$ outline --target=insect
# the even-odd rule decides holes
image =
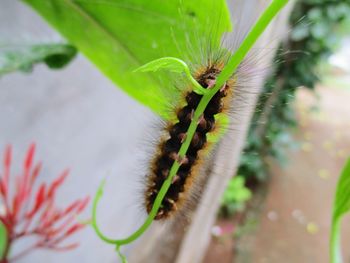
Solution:
[[[220,123],[221,118],[229,118],[229,113],[235,93],[241,96],[248,91],[241,90],[242,81],[246,86],[250,81],[245,77],[254,78],[254,72],[247,72],[247,65],[253,61],[256,63],[260,58],[262,54],[253,54],[256,56],[239,62],[235,71],[226,74],[225,78],[217,81],[233,54],[239,50],[233,46],[233,50],[227,49],[222,45],[211,47],[210,41],[205,42],[205,37],[202,46],[209,45],[208,52],[196,52],[204,57],[196,64],[189,60],[189,65],[195,65],[191,72],[193,80],[181,93],[178,102],[174,107],[173,112],[163,130],[163,134],[160,138],[153,158],[150,163],[150,167],[146,176],[146,188],[144,194],[144,202],[145,210],[150,214],[162,187],[168,178],[172,178],[167,186],[167,191],[164,195],[159,208],[155,216],[155,220],[164,220],[170,218],[179,212],[185,211],[187,204],[193,203],[191,199],[196,193],[196,183],[200,180],[201,170],[212,147],[218,140],[218,135],[214,143],[207,138],[221,133],[228,128]],[[171,63],[165,64],[167,57],[162,60],[157,60],[143,66],[141,71],[157,70],[163,67],[167,69],[172,68]],[[240,34],[245,32],[238,32],[236,39],[241,38]],[[177,67],[173,66],[176,71],[180,71]],[[159,68],[155,67],[159,61]],[[196,88],[196,82],[200,89]]]
[[[131,243],[142,235],[155,220],[164,220],[171,217],[184,208],[185,204],[188,200],[195,181],[198,176],[201,165],[211,147],[212,135],[221,130],[220,124],[230,106],[235,90],[238,85],[238,69],[242,66],[242,62],[258,38],[273,18],[283,7],[289,1],[285,0],[274,0],[261,16],[253,27],[233,52],[223,52],[222,56],[210,56],[195,70],[191,72],[186,63],[179,59],[172,57],[165,57],[152,61],[141,67],[138,71],[156,71],[162,68],[175,72],[182,72],[189,78],[190,84],[183,92],[171,116],[167,119],[167,123],[160,138],[149,169],[146,173],[146,183],[144,193],[144,207],[148,214],[146,220],[135,232],[123,239],[111,239],[103,235],[97,226],[96,217],[97,205],[102,195],[102,186],[97,193],[94,202],[92,225],[99,237],[107,243],[114,244],[119,255],[125,260],[120,251],[121,246]]]
[[[160,189],[168,176],[172,166],[175,162],[179,165],[179,169],[173,178],[170,186],[156,215],[155,219],[165,219],[172,215],[183,207],[184,203],[188,197],[190,189],[196,178],[199,172],[199,168],[208,149],[209,144],[207,140],[207,134],[215,132],[216,124],[215,116],[220,113],[226,110],[231,100],[234,86],[234,80],[230,79],[216,92],[195,124],[195,131],[192,137],[188,148],[184,156],[179,156],[179,151],[181,146],[187,137],[189,128],[194,118],[194,114],[203,96],[190,89],[183,94],[184,105],[175,111],[176,118],[165,127],[165,135],[159,143],[157,153],[151,164],[150,174],[148,175],[146,192],[145,193],[145,204],[147,212],[150,212],[156,197]],[[217,61],[208,61],[208,64],[200,69],[195,75],[195,80],[205,89],[210,90],[215,86],[217,77],[222,70],[223,64]]]

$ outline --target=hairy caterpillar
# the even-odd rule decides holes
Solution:
[[[167,125],[147,174],[146,189],[142,191],[145,210],[149,213],[143,224],[124,239],[112,239],[103,235],[97,225],[96,217],[97,205],[102,195],[102,186],[97,192],[93,206],[92,224],[98,236],[107,243],[114,244],[122,262],[127,261],[120,251],[121,246],[131,243],[142,235],[152,223],[154,219],[159,220],[171,217],[175,212],[183,209],[185,203],[189,198],[196,179],[210,145],[208,138],[219,130],[217,115],[224,112],[230,104],[233,93],[238,86],[237,72],[248,52],[272,19],[289,0],[273,0],[252,29],[242,40],[238,39],[238,44],[234,51],[225,53],[218,59],[207,59],[198,49],[197,57],[202,60],[201,66],[193,76],[192,86],[184,85],[189,89],[176,99],[178,110],[174,110],[174,117],[168,119],[164,111],[168,110],[163,102],[169,99],[160,95],[162,91],[161,82],[151,74],[143,76],[132,75],[136,68],[162,55],[183,58],[178,50],[194,50],[197,34],[201,38],[206,28],[204,17],[217,29],[220,22],[215,22],[214,16],[221,20],[223,16],[215,14],[220,8],[214,8],[217,3],[225,4],[225,0],[203,0],[179,1],[179,7],[183,7],[183,16],[176,13],[176,0],[167,1],[159,0],[149,2],[142,0],[92,0],[58,1],[44,5],[38,0],[24,0],[37,9],[74,44],[94,62],[102,68],[104,73],[112,79],[132,96],[153,110],[168,121]],[[212,50],[222,49],[216,36],[231,29],[223,26],[210,36],[213,40]],[[201,22],[192,37],[182,36],[184,32],[193,30],[195,22]],[[240,34],[244,29],[237,25],[234,30]],[[75,31],[68,27],[69,23],[78,27]],[[173,39],[179,40],[179,47],[172,43]],[[127,218],[126,211],[122,211],[123,218]],[[173,86],[168,84],[165,89]],[[234,95],[239,98],[239,92]],[[127,184],[131,182],[130,176]]]
[[[228,107],[234,86],[234,82],[231,78],[220,89],[209,102],[200,118],[188,149],[186,155],[182,157],[179,156],[178,152],[187,135],[190,124],[193,119],[194,113],[200,102],[203,95],[198,94],[192,90],[185,92],[184,97],[185,105],[176,111],[176,117],[173,123],[169,122],[165,129],[166,137],[159,142],[158,151],[151,164],[150,174],[148,175],[145,196],[145,204],[148,214],[151,210],[156,197],[159,191],[167,177],[174,162],[178,162],[180,167],[176,175],[172,180],[171,185],[167,192],[157,213],[155,219],[166,219],[175,212],[181,209],[193,182],[198,173],[198,167],[208,146],[207,137],[208,133],[213,133],[216,127],[215,115],[224,111]],[[208,61],[208,65],[199,70],[194,76],[197,81],[204,89],[212,89],[215,85],[217,76],[221,72],[223,64],[217,61]]]
[[[288,0],[273,0],[251,29],[231,52],[224,49],[224,54],[220,46],[214,46],[223,56],[213,59],[213,51],[208,58],[204,58],[204,63],[200,64],[199,70],[192,75],[186,63],[175,57],[164,57],[150,62],[138,69],[140,71],[156,71],[162,67],[171,71],[185,73],[190,80],[192,85],[182,94],[182,99],[178,100],[177,110],[173,111],[174,116],[166,119],[168,123],[164,130],[164,134],[158,142],[158,146],[146,175],[146,188],[143,192],[144,202],[144,207],[148,214],[144,222],[130,235],[122,239],[112,239],[103,235],[97,225],[96,216],[97,206],[102,194],[103,184],[99,189],[95,197],[93,207],[92,225],[99,237],[107,243],[114,244],[119,255],[125,263],[125,258],[120,251],[121,246],[131,243],[138,238],[147,230],[154,220],[163,220],[170,217],[183,208],[185,203],[189,198],[191,189],[193,189],[193,181],[197,178],[201,164],[210,145],[208,138],[217,130],[221,133],[223,129],[218,129],[217,124],[227,116],[221,114],[229,108],[233,93],[239,85],[238,80],[240,72],[246,65],[242,64],[248,53],[259,37],[276,14],[281,10]],[[196,16],[194,12],[189,12],[190,16]],[[238,92],[236,96],[241,96]]]
[[[183,101],[175,112],[176,117],[165,127],[163,136],[158,144],[158,149],[155,156],[152,160],[147,178],[147,183],[144,198],[145,209],[150,216],[157,197],[166,180],[171,176],[171,182],[168,186],[167,191],[163,196],[158,210],[154,217],[155,220],[163,220],[170,217],[183,208],[185,203],[190,199],[190,193],[194,181],[198,176],[201,164],[205,158],[205,154],[208,149],[207,136],[217,130],[216,125],[215,115],[227,110],[231,103],[233,92],[240,85],[238,77],[247,65],[243,60],[243,56],[241,61],[235,65],[237,69],[225,75],[225,81],[221,82],[215,93],[206,106],[203,112],[195,123],[195,131],[192,135],[187,150],[180,155],[179,151],[186,138],[197,107],[203,96],[192,90],[183,93],[182,100]],[[215,85],[220,74],[229,62],[230,56],[239,50],[239,48],[232,52],[228,51],[221,52],[219,58],[213,59],[209,56],[209,57],[194,75],[195,80],[204,88],[208,90],[212,89]],[[249,57],[250,62],[256,63],[260,56],[256,54],[250,54],[256,57]],[[173,166],[178,166],[178,170],[172,175],[169,174]],[[237,95],[243,95],[241,90]],[[251,78],[252,72],[250,72],[248,77]],[[243,32],[238,32],[238,35]]]

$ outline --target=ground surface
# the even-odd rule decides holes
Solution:
[[[292,134],[299,146],[294,149],[288,151],[288,166],[282,167],[272,162],[271,169],[271,180],[268,186],[268,192],[261,212],[254,221],[257,222],[250,234],[241,238],[234,262],[243,263],[324,263],[328,262],[328,242],[332,202],[336,183],[347,156],[350,156],[350,89],[317,87],[318,99],[305,90],[301,90],[298,94],[295,106],[297,111],[300,128]],[[220,263],[232,262],[233,246],[232,242],[227,239],[221,239],[212,243],[205,263],[216,262],[221,253],[225,254]],[[350,242],[350,227],[349,216],[344,221],[343,234],[345,262],[349,262],[350,256],[349,246]]]

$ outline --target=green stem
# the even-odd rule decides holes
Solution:
[[[184,157],[189,147],[197,127],[200,116],[201,116],[212,98],[232,75],[234,74],[237,68],[264,30],[275,16],[289,0],[274,0],[264,12],[254,26],[235,53],[230,59],[229,61],[217,78],[216,85],[205,93],[195,111],[194,116],[188,129],[186,138],[179,150],[179,156]],[[114,240],[104,237],[98,229],[95,218],[97,213],[93,212],[93,225],[95,230],[100,237],[107,242],[116,244],[118,248],[121,246],[132,242],[141,236],[146,231],[153,221],[169,188],[171,185],[172,180],[178,171],[180,164],[175,160],[170,170],[169,175],[163,184],[157,196],[153,206],[146,220],[135,232],[125,239]],[[96,203],[95,210],[97,209],[97,203],[99,198],[95,198]]]
[[[341,249],[340,242],[340,230],[341,222],[340,217],[336,218],[333,218],[332,223],[331,231],[330,248],[330,262],[333,263],[342,263]]]
[[[288,2],[288,0],[273,0],[272,2],[260,17],[259,19],[238,48],[225,66],[221,73],[218,77],[216,85],[218,90],[232,75],[236,70],[239,65],[243,60],[249,51],[256,42],[259,37],[264,31],[271,21],[278,13]]]
[[[9,261],[9,259],[8,258],[12,243],[12,241],[10,237],[11,234],[7,232],[9,231],[7,229],[6,231],[6,243],[4,249],[2,253],[3,253],[0,257],[1,258],[0,261],[2,263],[8,263]]]

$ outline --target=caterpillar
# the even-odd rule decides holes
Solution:
[[[180,155],[179,151],[185,140],[195,112],[203,96],[192,89],[182,94],[182,102],[179,107],[175,109],[175,117],[172,121],[168,123],[164,129],[164,134],[157,146],[157,150],[150,164],[150,168],[146,177],[146,187],[144,193],[144,205],[146,212],[150,215],[153,207],[163,185],[170,175],[170,170],[176,162],[179,167],[175,175],[173,174],[170,186],[161,201],[160,206],[154,218],[156,220],[165,220],[184,208],[184,204],[190,199],[190,193],[193,187],[194,182],[198,177],[201,164],[205,158],[205,154],[208,150],[210,145],[207,141],[207,136],[218,130],[215,115],[226,112],[230,106],[232,101],[234,91],[240,87],[238,81],[242,76],[250,78],[247,82],[251,82],[252,72],[243,72],[247,66],[247,62],[256,64],[261,57],[261,53],[248,55],[235,65],[236,69],[225,76],[227,80],[217,89],[215,94],[210,100],[197,122],[195,131],[185,154]],[[194,74],[194,78],[204,89],[209,90],[214,87],[220,74],[230,61],[230,57],[240,48],[233,47],[233,50],[226,50],[222,45],[217,51],[218,58],[212,59],[213,54],[209,54],[204,66],[200,67]],[[234,32],[237,40],[242,32]],[[242,97],[243,90],[236,94]],[[251,88],[250,92],[254,92]]]
[[[231,103],[242,95],[236,89],[240,87],[242,79],[241,70],[248,66],[243,63],[252,47],[274,17],[284,6],[289,0],[273,0],[253,26],[239,42],[237,46],[227,50],[214,40],[214,50],[220,57],[215,58],[213,52],[209,51],[208,57],[204,57],[202,53],[198,53],[205,63],[199,63],[200,67],[192,75],[187,64],[177,57],[163,57],[150,62],[133,71],[149,72],[158,70],[162,68],[179,73],[184,73],[190,81],[191,85],[175,100],[178,104],[170,115],[165,114],[165,119],[168,123],[163,130],[163,134],[158,141],[156,150],[149,164],[149,169],[145,174],[146,182],[143,194],[143,205],[148,215],[142,225],[137,228],[133,233],[123,239],[113,239],[105,236],[100,230],[97,224],[96,217],[97,206],[103,193],[103,183],[99,188],[94,199],[92,221],[92,225],[96,233],[103,241],[115,245],[119,255],[125,262],[125,258],[120,251],[121,247],[132,242],[141,236],[150,226],[154,220],[165,220],[179,213],[187,205],[195,187],[194,183],[201,173],[199,171],[212,144],[215,132],[221,132],[215,135],[221,135],[225,129],[221,129],[220,124],[228,117],[226,113]],[[192,46],[196,44],[197,38],[188,43]],[[190,17],[196,17],[195,13],[189,12]],[[163,103],[150,96],[156,103]],[[158,113],[159,107],[152,106]],[[169,102],[167,96],[161,99]],[[238,36],[243,32],[239,29]],[[172,86],[168,81],[169,85],[165,90]],[[150,91],[147,95],[154,95]],[[181,93],[177,93],[176,97]]]
[[[145,192],[145,203],[146,211],[150,213],[158,193],[163,184],[167,178],[172,165],[176,162],[180,165],[177,173],[173,178],[170,186],[155,217],[155,220],[164,220],[172,215],[183,207],[191,187],[199,172],[198,168],[209,145],[207,139],[207,135],[214,132],[216,128],[216,124],[215,115],[221,113],[227,109],[233,93],[234,81],[230,78],[211,99],[197,122],[197,126],[185,156],[180,157],[178,153],[181,146],[185,139],[195,111],[198,106],[203,95],[198,94],[192,90],[184,92],[184,105],[175,111],[176,120],[167,124],[164,132],[166,134],[159,143],[156,155],[152,161],[151,166],[147,180],[147,184]],[[214,62],[209,60],[207,66],[201,68],[195,75],[196,80],[204,89],[210,89],[214,87],[216,83],[216,79],[225,64],[216,60]]]
[[[195,91],[192,87],[183,92],[178,104],[173,111],[174,118],[165,125],[163,132],[164,136],[159,140],[154,156],[151,160],[149,169],[146,175],[146,186],[144,192],[144,207],[147,213],[150,214],[160,191],[165,182],[170,175],[170,171],[175,162],[179,166],[178,170],[172,178],[171,183],[161,202],[160,206],[154,218],[156,220],[165,220],[182,211],[191,199],[192,191],[196,187],[193,185],[200,174],[200,169],[210,148],[211,144],[207,141],[208,136],[220,130],[217,124],[216,115],[226,112],[231,107],[234,91],[239,88],[242,80],[246,82],[244,85],[251,82],[252,72],[246,72],[248,64],[252,63],[256,64],[263,54],[251,54],[239,63],[239,65],[234,72],[227,76],[227,80],[221,86],[210,100],[196,123],[196,128],[185,155],[180,156],[179,151],[185,140],[196,110],[203,96]],[[216,84],[218,77],[227,64],[230,58],[237,50],[234,46],[227,50],[223,45],[213,50],[209,47],[209,53],[201,52],[199,53],[205,57],[199,67],[193,74],[194,79],[206,90],[212,89]],[[235,39],[239,39],[244,32],[235,32]],[[244,91],[240,90],[236,95],[241,96]],[[243,78],[251,78],[248,80]]]

